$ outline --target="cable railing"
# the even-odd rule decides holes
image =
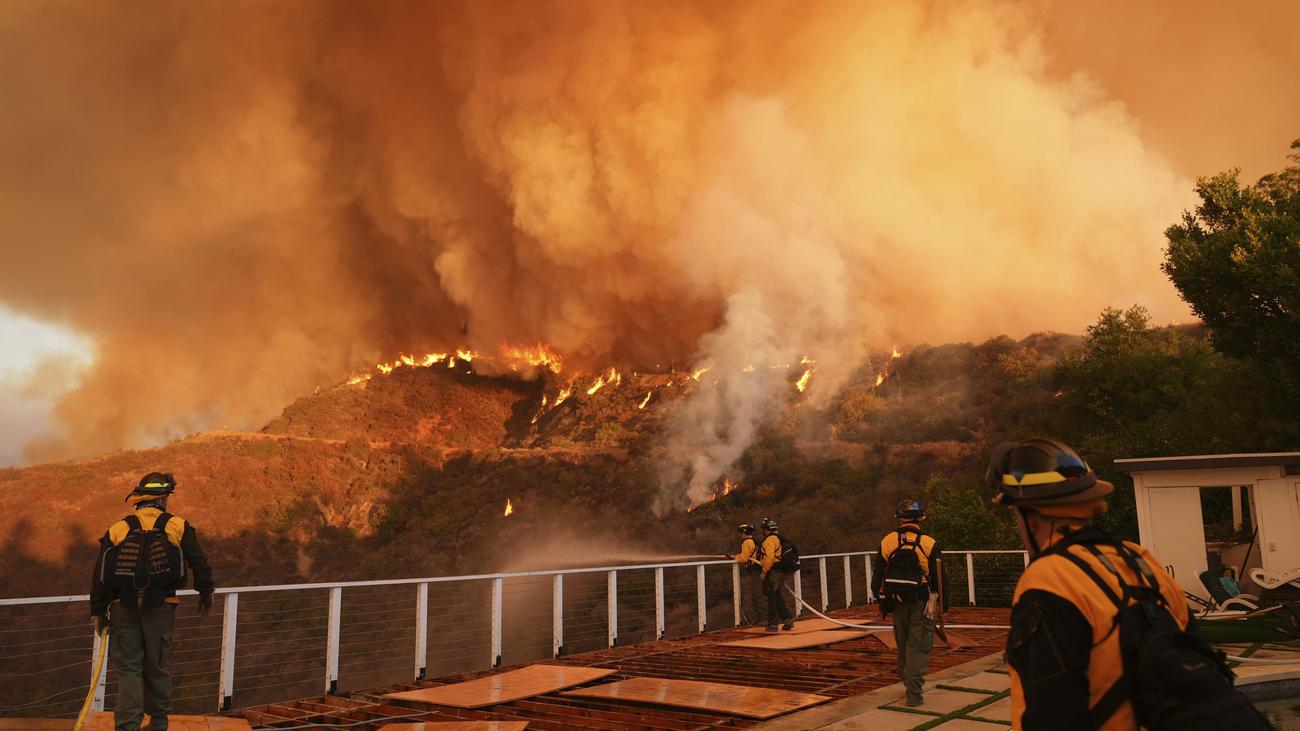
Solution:
[[[206,713],[523,663],[653,640],[679,638],[742,623],[740,566],[729,559],[407,579],[217,588],[213,619],[201,622],[190,600],[178,612],[171,661],[174,712]],[[0,599],[0,716],[74,716],[87,692],[98,641],[88,623],[88,595]],[[1029,559],[1025,551],[957,551],[944,553],[945,583],[952,605],[1009,606],[1014,586]],[[810,605],[826,611],[872,603],[872,551],[804,556],[801,570],[791,577],[791,590]],[[117,691],[113,672],[101,674],[91,705],[96,710],[111,707]]]

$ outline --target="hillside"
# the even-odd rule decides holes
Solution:
[[[293,402],[260,433],[204,433],[152,450],[116,452],[93,460],[0,470],[0,527],[8,538],[0,560],[0,596],[83,592],[99,534],[124,511],[122,499],[141,473],[156,469],[174,471],[181,485],[171,507],[197,525],[223,585],[476,572],[513,564],[601,558],[581,546],[599,544],[606,553],[676,554],[688,550],[715,553],[730,547],[733,524],[773,514],[800,538],[806,552],[863,548],[885,524],[898,498],[918,492],[932,475],[973,480],[996,423],[1024,423],[1054,398],[1045,367],[1080,343],[1075,336],[1039,335],[1017,342],[1002,337],[983,343],[915,347],[896,359],[880,356],[861,368],[839,396],[823,408],[811,408],[792,387],[786,414],[768,426],[734,471],[741,487],[713,504],[657,520],[652,511],[660,434],[671,405],[692,389],[711,386],[684,373],[618,374],[574,379],[558,377],[530,382],[477,376],[463,369],[404,367],[353,385],[341,384]],[[508,498],[515,514],[501,515]]]

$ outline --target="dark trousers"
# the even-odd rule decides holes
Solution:
[[[774,567],[768,574],[763,584],[764,592],[767,598],[768,606],[767,622],[769,626],[774,626],[779,623],[793,621],[793,613],[784,595],[785,590],[790,574]]]
[[[171,675],[168,665],[172,649],[172,634],[175,620],[176,604],[165,604],[140,610],[117,603],[110,608],[110,655],[116,676],[118,692],[114,711],[116,731],[139,731],[144,713],[149,715],[153,731],[165,731],[168,726],[171,696]]]
[[[740,602],[742,618],[742,622],[746,624],[757,625],[765,623],[767,614],[766,599],[762,583],[761,570],[755,566],[750,568],[742,568],[740,574]]]
[[[917,601],[899,602],[893,611],[893,628],[898,651],[897,671],[903,682],[908,693],[918,695],[922,693],[925,672],[934,640],[936,623],[925,616],[926,600],[922,599]]]

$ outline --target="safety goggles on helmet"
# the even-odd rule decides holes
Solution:
[[[160,498],[168,496],[175,490],[176,482],[171,473],[152,472],[142,477],[135,489],[127,496],[127,500],[134,496],[148,496]]]
[[[1069,446],[1052,439],[1035,438],[1021,443],[1005,443],[994,450],[986,478],[998,493],[994,501],[1007,505],[1045,505],[1094,499],[1109,493],[1113,488],[1110,484],[1099,480],[1090,466]]]

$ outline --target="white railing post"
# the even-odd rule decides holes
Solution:
[[[969,601],[969,605],[974,606],[976,603],[974,565],[972,552],[966,552],[967,578],[967,584]]]
[[[414,666],[414,676],[416,680],[424,679],[426,673],[427,663],[428,613],[428,597],[429,583],[419,583],[417,587],[416,624]]]
[[[732,563],[732,590],[734,617],[734,626],[740,626],[742,619],[742,603],[740,567],[738,563]]]
[[[607,609],[608,617],[607,626],[608,630],[607,637],[609,647],[616,647],[618,635],[618,607],[617,570],[612,570],[607,573]]]
[[[219,677],[218,710],[223,711],[230,710],[232,705],[233,687],[233,677],[236,648],[238,601],[239,597],[238,593],[230,593],[225,595],[223,609],[222,639]]]
[[[827,567],[825,557],[819,558],[819,575],[821,594],[821,611],[826,612],[829,607],[829,594],[827,580]]]
[[[802,591],[801,570],[794,573],[794,591],[796,599],[794,608],[794,616],[802,616]],[[773,620],[769,616],[769,622]]]
[[[699,633],[705,632],[707,627],[707,614],[705,580],[705,566],[701,564],[696,567],[697,591],[697,624]]]
[[[552,619],[553,641],[553,657],[560,657],[563,652],[564,637],[563,616],[563,574],[556,574],[553,578],[553,615]]]
[[[663,639],[666,631],[665,624],[664,574],[662,566],[655,569],[656,639]]]
[[[491,604],[491,668],[499,667],[502,659],[503,592],[503,578],[493,578]]]
[[[333,693],[337,691],[339,655],[339,647],[342,587],[332,587],[330,590],[327,641],[326,672],[326,693]]]
[[[874,602],[876,598],[874,595],[873,586],[872,554],[868,553],[864,555],[865,573],[865,588],[867,599],[867,603],[870,604]]]
[[[100,673],[95,686],[92,700],[91,711],[102,712],[104,708],[107,669]],[[101,647],[101,636],[99,632],[93,632],[93,638],[91,662],[92,660],[91,673],[93,678],[95,671],[94,662],[98,657]],[[104,663],[106,669],[110,658],[106,657],[111,653],[109,648],[103,648],[105,653]]]
[[[843,557],[843,569],[845,596],[845,608],[850,608],[852,605],[852,591],[851,568],[851,558],[848,554]]]

